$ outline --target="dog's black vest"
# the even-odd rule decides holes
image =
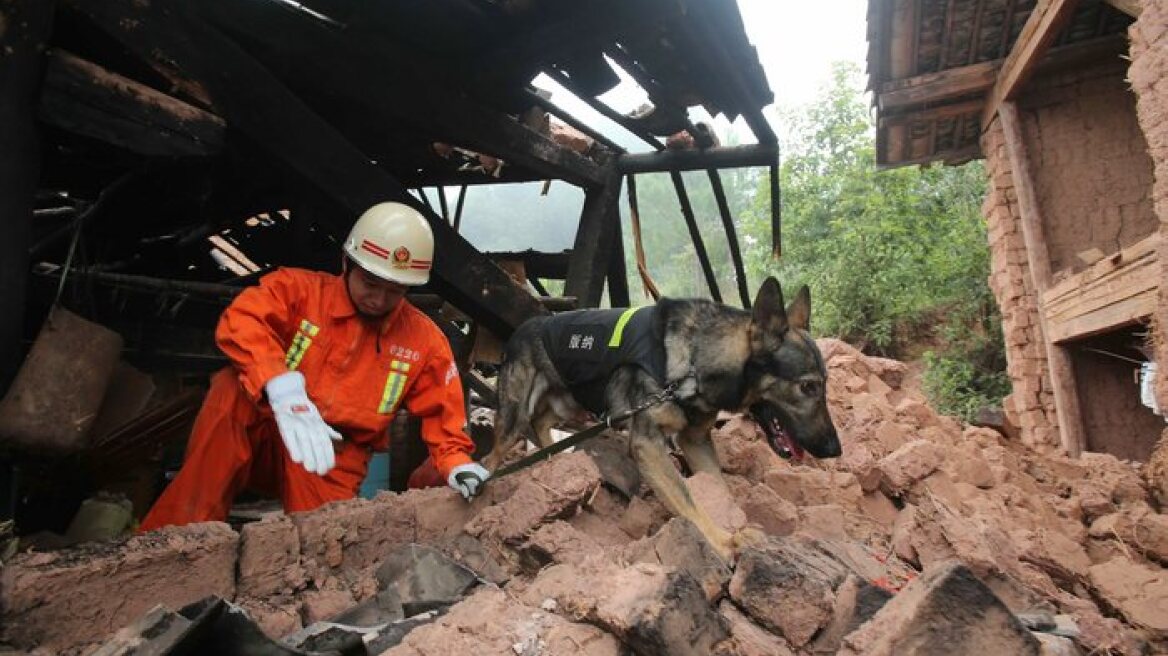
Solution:
[[[543,322],[541,336],[544,346],[560,376],[580,404],[596,415],[602,414],[607,408],[604,391],[609,378],[616,368],[626,365],[639,366],[661,385],[665,385],[665,356],[663,335],[655,305],[638,308],[572,311],[557,314]]]

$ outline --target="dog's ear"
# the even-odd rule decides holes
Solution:
[[[796,297],[786,309],[787,318],[790,325],[798,329],[806,331],[809,329],[810,307],[809,286],[803,285],[799,290]]]
[[[768,276],[761,286],[753,305],[753,323],[766,331],[777,333],[784,333],[788,327],[788,317],[784,305],[781,288],[776,279]]]

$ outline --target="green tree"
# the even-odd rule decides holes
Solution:
[[[985,187],[984,169],[979,162],[957,167],[935,166],[878,171],[875,165],[875,139],[858,69],[851,64],[836,64],[830,83],[812,104],[783,113],[781,184],[784,252],[777,261],[770,254],[770,192],[764,180],[743,217],[749,278],[755,281],[774,274],[788,290],[808,283],[813,297],[813,326],[818,334],[836,335],[871,353],[903,358],[926,357],[926,388],[941,409],[967,415],[985,402],[995,402],[1007,391],[998,315],[987,285],[989,261],[980,206]],[[921,344],[933,347],[929,353],[921,353]]]

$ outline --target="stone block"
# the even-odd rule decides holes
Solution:
[[[237,580],[238,593],[245,597],[262,598],[277,594],[291,594],[305,585],[305,574],[300,562],[300,540],[295,524],[285,516],[274,516],[244,525],[240,532],[239,570]]]
[[[214,594],[227,599],[234,598],[239,536],[224,523],[203,523],[163,529],[134,537],[122,543],[95,543],[54,552],[20,554],[5,564],[0,574],[0,641],[21,648],[40,647],[54,653],[105,640],[118,629],[138,619],[158,603],[175,610]]]
[[[801,648],[833,617],[835,591],[844,581],[848,572],[845,566],[812,546],[815,542],[786,539],[772,541],[762,546],[742,549],[729,589],[731,598],[757,623],[783,636],[792,647]]]
[[[937,654],[952,656],[984,656],[988,654],[1039,655],[1040,644],[999,599],[965,567],[958,563],[948,563],[928,570],[899,593],[867,622],[844,638],[840,656],[923,656]]]
[[[512,476],[521,478],[513,493],[498,503],[484,509],[466,525],[465,530],[474,537],[494,539],[505,544],[518,545],[540,524],[571,515],[588,500],[601,483],[600,471],[590,457],[581,451],[568,454],[561,454],[529,469]]]
[[[914,483],[926,477],[941,466],[944,454],[940,447],[926,440],[914,440],[898,449],[881,460],[878,466],[881,472],[881,486],[888,494],[897,495],[907,490]]]
[[[402,604],[451,601],[461,598],[478,580],[474,573],[449,558],[436,548],[424,545],[410,544],[392,551],[377,569],[376,576],[379,588],[383,590],[396,589]]]
[[[543,606],[551,601],[560,612],[598,626],[613,634],[639,655],[704,656],[713,653],[715,646],[730,635],[725,621],[709,604],[699,584],[689,574],[656,564],[640,563],[624,569],[602,561],[591,561],[581,565],[555,565],[541,572],[524,593],[523,598],[529,604]]]
[[[1091,566],[1089,570],[1089,581],[1096,594],[1108,605],[1117,610],[1130,623],[1144,630],[1152,639],[1163,640],[1168,638],[1168,576],[1162,568],[1152,568],[1121,557],[1108,562]]]

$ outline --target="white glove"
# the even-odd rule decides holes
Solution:
[[[490,476],[489,472],[479,464],[474,462],[460,465],[453,468],[448,478],[448,485],[462,494],[465,500],[469,500],[474,497],[481,491],[483,484]]]
[[[335,455],[332,442],[343,440],[342,436],[324,421],[315,405],[310,401],[306,393],[304,376],[299,372],[288,372],[273,378],[266,383],[265,389],[276,420],[278,429],[292,461],[303,465],[307,471],[323,476],[335,466]]]

